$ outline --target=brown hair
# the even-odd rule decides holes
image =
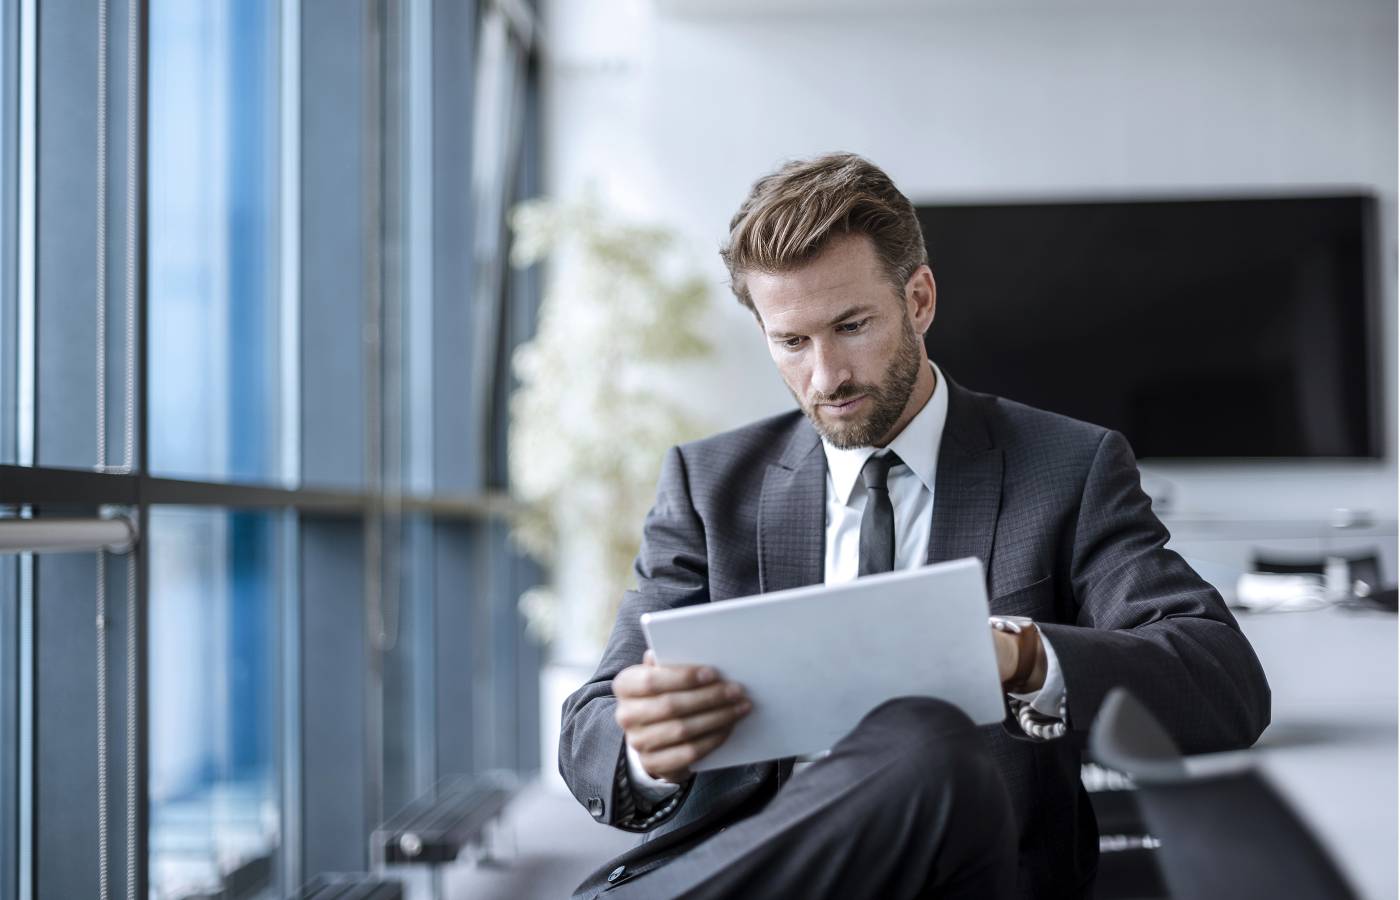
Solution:
[[[731,287],[739,301],[757,315],[743,276],[750,271],[777,273],[797,268],[819,255],[834,235],[863,234],[869,237],[891,283],[900,291],[919,266],[928,264],[927,250],[912,203],[895,187],[888,175],[868,160],[851,153],[831,153],[811,159],[788,162],[775,172],[758,179],[731,221],[728,242],[720,251],[730,273]]]

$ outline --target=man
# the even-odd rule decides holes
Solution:
[[[1125,685],[1161,719],[1187,753],[1251,745],[1269,721],[1269,690],[1257,660],[1217,593],[1164,545],[1168,537],[1141,488],[1133,454],[1120,434],[965,389],[929,361],[922,338],[935,319],[936,289],[913,207],[881,170],[857,156],[839,153],[789,165],[758,181],[733,219],[725,257],[737,297],[753,312],[771,356],[801,409],[669,451],[636,562],[637,589],[626,594],[598,671],[564,706],[559,768],[572,791],[598,821],[645,834],[643,842],[580,885],[579,896],[654,897],[1079,897],[1091,890],[1097,857],[1097,828],[1079,777],[1081,737],[1110,688]],[[955,708],[930,698],[900,698],[873,711],[823,759],[784,760],[692,774],[689,767],[718,746],[750,707],[741,688],[706,667],[658,666],[645,651],[640,614],[969,556],[982,559],[994,616],[1008,617],[993,634],[1009,711],[1004,725],[977,729]]]

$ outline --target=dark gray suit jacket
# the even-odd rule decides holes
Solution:
[[[938,460],[929,563],[976,555],[986,567],[992,613],[1033,617],[1055,649],[1065,678],[1071,733],[1063,739],[1037,743],[1021,733],[1013,718],[984,730],[988,751],[1000,762],[1020,828],[1021,894],[1030,897],[1078,896],[1092,877],[1097,859],[1097,827],[1079,779],[1081,741],[1107,691],[1124,684],[1154,712],[1188,753],[1244,748],[1254,742],[1270,720],[1270,692],[1258,660],[1217,593],[1165,544],[1169,536],[1140,487],[1134,455],[1121,434],[995,397],[968,391],[949,381],[949,411]],[[638,621],[641,613],[823,582],[825,462],[818,435],[796,410],[669,451],[635,565],[638,587],[625,595],[598,671],[564,704],[558,764],[570,789],[599,822],[637,830],[620,816],[618,767],[624,745],[609,682],[622,669],[641,660],[646,644]],[[700,773],[675,811],[620,861],[638,875],[767,801],[781,785],[791,765],[784,761]]]

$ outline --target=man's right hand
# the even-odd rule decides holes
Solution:
[[[736,721],[750,711],[751,705],[739,684],[722,680],[714,669],[708,666],[665,666],[657,664],[649,649],[642,664],[625,668],[613,679],[612,688],[617,700],[615,718],[624,731],[627,743],[638,755],[643,767],[652,777],[679,783],[689,776],[691,766],[723,743]]]

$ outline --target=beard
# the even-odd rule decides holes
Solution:
[[[903,413],[917,380],[922,362],[919,346],[919,337],[905,317],[899,345],[879,384],[867,384],[848,382],[830,395],[817,395],[806,403],[794,395],[803,411],[823,439],[841,450],[873,445],[887,434]],[[862,418],[848,422],[830,421],[822,418],[821,405],[846,401],[864,395],[871,400],[869,412]]]

